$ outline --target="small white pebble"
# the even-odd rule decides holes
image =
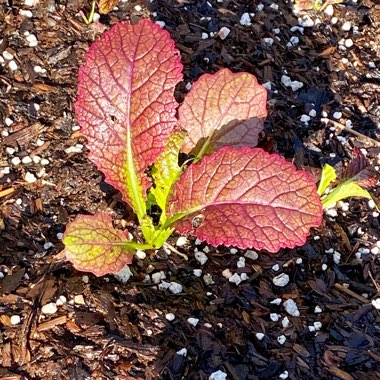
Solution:
[[[176,282],[170,282],[169,288],[168,288],[171,293],[174,294],[178,294],[182,292],[183,290],[183,289],[182,285]]]
[[[376,208],[376,205],[374,201],[372,200],[374,199],[370,199],[367,204],[368,204],[368,207],[372,210]]]
[[[138,249],[135,254],[138,259],[143,260],[146,258],[146,254],[145,251]]]
[[[303,263],[303,259],[301,258],[297,258],[296,260],[296,264],[300,265],[301,264]]]
[[[280,315],[276,313],[272,313],[270,314],[270,318],[273,322],[277,322],[279,320],[280,316]]]
[[[276,264],[272,266],[272,270],[276,272],[280,270],[280,268],[279,264]]]
[[[272,3],[270,6],[271,9],[278,10],[279,8],[279,7],[276,3]]]
[[[289,318],[285,316],[282,320],[281,322],[283,327],[284,328],[285,328],[289,327],[290,323],[289,319],[287,319]]]
[[[59,233],[58,232],[56,236],[58,240],[62,240],[63,236],[63,234],[64,233],[60,232]]]
[[[223,270],[222,274],[223,276],[224,277],[228,279],[233,275],[233,274],[230,269],[226,268],[228,269]]]
[[[114,274],[114,277],[119,281],[123,283],[127,283],[130,278],[133,275],[128,265],[126,265],[123,269],[118,272],[119,273]]]
[[[244,268],[245,266],[245,259],[244,257],[240,257],[237,263],[237,268]]]
[[[380,248],[376,246],[371,249],[371,253],[375,255],[378,255],[380,251]]]
[[[49,163],[50,165],[50,161],[48,159],[44,158],[42,160],[41,158],[40,164],[44,166],[48,165]]]
[[[333,218],[338,216],[337,210],[334,208],[329,208],[325,210],[326,215],[327,215]]]
[[[233,254],[237,254],[238,252],[239,251],[235,248],[230,248],[230,253]]]
[[[15,71],[19,68],[18,67],[17,63],[13,60],[11,60],[8,65],[10,69],[10,70]]]
[[[268,46],[272,46],[274,41],[273,38],[267,37],[269,38],[264,38],[263,40],[264,44]]]
[[[71,129],[72,131],[76,131],[80,130],[80,126],[78,125],[73,125]]]
[[[62,295],[57,299],[56,304],[57,306],[61,306],[65,304],[67,301],[66,297]]]
[[[247,250],[244,254],[244,257],[248,258],[252,260],[257,260],[258,258],[258,253],[255,251],[251,250]]]
[[[14,56],[14,55],[6,50],[2,53],[2,54],[4,58],[5,59],[11,61],[9,60],[13,60]]]
[[[50,302],[52,303],[44,304],[46,305],[42,306],[41,311],[43,314],[47,314],[49,315],[54,314],[56,313],[58,309],[56,303]]]
[[[39,138],[38,138],[36,142],[36,145],[40,147],[44,145],[45,141]]]
[[[19,198],[16,200],[16,204],[19,205],[23,204],[22,203],[22,199],[20,198]]]
[[[191,91],[190,90],[192,86],[193,85],[189,82],[187,82],[185,87],[187,91]]]
[[[164,21],[156,21],[155,23],[160,26],[160,27],[162,30],[165,26],[166,25]]]
[[[29,34],[26,38],[26,39],[28,43],[29,47],[34,47],[38,45],[38,41],[35,35],[33,34]]]
[[[142,11],[142,7],[140,5],[136,5],[134,8],[137,12],[141,12]]]
[[[322,323],[318,321],[317,322],[313,322],[315,323],[313,324],[316,330],[317,331],[321,329],[322,327]]]
[[[311,117],[308,115],[303,114],[300,119],[301,122],[307,124],[308,124],[309,120],[310,122]]]
[[[193,274],[197,277],[201,277],[202,273],[202,269],[193,269]]]
[[[285,371],[279,375],[279,378],[283,380],[287,379],[289,375],[288,371]]]
[[[209,37],[208,33],[203,32],[201,36],[202,39],[208,39]]]
[[[265,334],[261,333],[256,333],[255,335],[258,340],[261,341],[265,336]]]
[[[308,326],[309,331],[311,332],[315,332],[316,330],[314,326]]]
[[[344,45],[346,48],[349,48],[353,46],[354,44],[352,39],[346,39]]]
[[[6,126],[11,126],[13,124],[13,120],[11,118],[7,117],[6,119],[5,117],[5,122]]]
[[[246,12],[247,13],[243,13],[240,19],[240,25],[245,26],[249,26],[251,25],[251,21],[250,14]]]
[[[29,18],[33,17],[33,13],[31,11],[27,11],[24,9],[20,9],[18,13],[19,13],[20,16],[24,16]]]
[[[19,165],[21,162],[21,161],[19,157],[13,157],[11,160],[11,164],[15,166]]]
[[[22,163],[25,164],[29,164],[33,162],[33,161],[30,156],[26,156],[22,158]]]
[[[338,201],[337,205],[341,210],[345,212],[349,211],[349,203],[347,202],[342,201]]]
[[[181,236],[177,239],[176,244],[176,246],[180,247],[184,246],[188,244],[188,239],[186,237],[182,236]]]
[[[275,299],[270,302],[271,304],[280,305],[282,301],[282,300],[281,298],[277,298]]]
[[[187,319],[187,322],[193,326],[196,327],[194,326],[198,326],[197,325],[199,321],[199,320],[200,319],[191,317]]]
[[[175,353],[178,355],[186,357],[187,355],[187,349],[185,348],[183,348],[179,350]]]
[[[223,40],[226,39],[228,35],[229,35],[231,31],[230,29],[226,27],[223,27],[219,30],[218,35],[222,41]]]
[[[281,336],[277,337],[277,340],[279,344],[283,345],[286,341],[286,337],[283,335],[279,335]]]
[[[301,16],[303,17],[298,18],[298,25],[302,26],[303,27],[312,27],[314,26],[314,22],[311,18],[311,17],[307,15]]]
[[[375,218],[379,217],[380,214],[378,212],[374,211],[372,214],[373,217]]]
[[[90,283],[89,282],[89,276],[88,275],[84,275],[83,277],[82,275],[82,282],[86,284]]]
[[[292,36],[289,41],[287,45],[287,47],[291,47],[299,44],[299,38],[296,36]]]
[[[334,9],[333,5],[329,4],[325,9],[324,12],[326,15],[332,17],[334,13]]]
[[[262,84],[264,85],[261,85],[269,91],[271,91],[272,85],[271,87],[271,82],[269,81]]]
[[[276,28],[274,30],[273,28],[273,32],[277,35],[280,34],[281,31],[280,28]]]
[[[164,272],[162,271],[154,273],[151,275],[153,283],[158,284],[161,282],[159,281],[166,279],[166,276]]]
[[[375,69],[376,68],[376,64],[372,61],[368,63],[368,64],[371,69]]]
[[[322,269],[324,271],[326,271],[328,268],[327,264],[322,264],[321,270]]]
[[[274,285],[281,287],[282,287],[286,286],[289,282],[289,276],[287,274],[283,273],[282,273],[275,277],[274,277],[272,281],[273,281]]]
[[[46,242],[43,246],[44,250],[47,250],[55,246],[54,245],[52,242]]]
[[[27,183],[34,183],[38,180],[37,179],[34,174],[30,173],[31,172],[26,172],[24,179]]]
[[[211,274],[208,273],[203,276],[203,280],[205,284],[206,285],[208,286],[213,284],[215,283],[213,279]]]
[[[372,299],[371,304],[378,310],[380,310],[380,298],[377,298],[373,300]]]
[[[283,303],[284,307],[288,314],[289,314],[296,317],[300,316],[300,313],[298,309],[297,305],[294,300],[290,299],[289,299]]]
[[[80,153],[82,152],[82,148],[76,146],[72,146],[68,148],[67,148],[64,150],[66,154],[76,153]]]
[[[302,82],[298,81],[292,81],[290,85],[290,86],[293,91],[293,92],[297,91],[301,88],[302,88],[304,84]]]
[[[314,310],[314,313],[317,314],[322,313],[322,311],[321,307],[317,305]]]
[[[33,161],[35,164],[39,164],[41,160],[41,157],[37,155],[34,155],[33,157]]]
[[[234,283],[237,285],[239,285],[242,281],[242,280],[238,273],[233,274],[231,277],[228,278],[229,282]]]
[[[204,252],[200,251],[198,252],[196,252],[195,255],[196,260],[202,265],[203,265],[208,261],[208,257],[207,256]]]
[[[259,3],[256,8],[258,11],[262,11],[264,8],[264,4],[260,3]]]
[[[338,18],[336,17],[332,17],[330,21],[332,25],[334,25],[338,22]]]
[[[12,147],[6,147],[6,149],[5,149],[7,154],[9,155],[13,155],[14,154],[16,150]]]
[[[333,256],[333,260],[335,264],[339,264],[340,263],[341,255],[338,251],[334,251]]]
[[[209,376],[208,380],[226,380],[227,378],[227,374],[224,372],[220,370],[219,370],[215,372],[214,372]]]
[[[10,319],[11,326],[12,325],[18,325],[21,321],[21,317],[18,315],[12,315]]]
[[[342,28],[343,31],[349,31],[351,28],[351,22],[347,21],[343,23]]]
[[[176,318],[174,314],[172,313],[167,313],[165,316],[165,317],[168,321],[172,321]]]
[[[311,117],[315,117],[317,114],[316,110],[312,109],[309,111],[309,116]]]

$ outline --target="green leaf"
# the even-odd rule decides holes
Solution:
[[[338,185],[335,189],[323,198],[322,201],[323,208],[326,208],[339,201],[340,200],[351,197],[363,197],[368,199],[372,199],[372,198],[369,192],[361,187],[355,182],[351,180],[347,180]]]
[[[331,183],[336,180],[337,176],[336,177],[336,172],[334,168],[328,164],[325,164],[322,169],[321,177],[317,191],[319,195],[322,195],[330,184]]]
[[[115,229],[112,224],[112,218],[107,214],[88,215],[79,215],[73,222],[68,225],[62,241],[65,245],[64,252],[68,260],[72,263],[77,270],[94,273],[97,277],[110,273],[117,273],[126,265],[131,263],[135,251],[134,246],[139,245],[129,241],[128,232]]]
[[[150,193],[154,196],[156,203],[162,211],[160,222],[161,226],[166,222],[166,211],[167,200],[173,184],[177,181],[183,169],[178,164],[178,154],[186,135],[186,132],[182,130],[178,130],[169,136],[165,149],[156,162],[152,170],[152,175],[155,186],[150,189]]]

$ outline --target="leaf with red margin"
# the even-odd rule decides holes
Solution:
[[[257,83],[256,77],[248,73],[233,73],[227,69],[223,69],[213,74],[204,74],[193,85],[179,109],[179,125],[187,131],[188,135],[182,148],[184,152],[197,154],[201,152],[199,159],[205,153],[218,149],[223,146],[232,146],[237,147],[248,146],[253,147],[257,145],[259,133],[263,130],[263,122],[267,115],[266,105],[267,93],[266,89]]]
[[[109,273],[117,273],[126,265],[131,263],[135,250],[128,246],[129,239],[128,233],[114,228],[112,224],[112,219],[110,215],[101,213],[92,216],[84,215],[79,215],[73,222],[68,225],[63,238],[63,242],[65,246],[64,252],[67,258],[74,266],[79,271],[91,272],[97,276],[102,276]]]
[[[244,249],[251,247],[275,252],[284,247],[291,247],[304,244],[310,228],[319,226],[322,219],[322,205],[314,182],[307,173],[298,170],[279,155],[269,154],[258,148],[245,148],[237,149],[225,147],[209,156],[204,157],[199,163],[190,166],[174,186],[174,190],[168,203],[168,215],[179,233],[191,233],[213,245],[223,244],[228,246],[232,245]]]
[[[86,64],[79,69],[78,92],[75,107],[76,117],[83,133],[87,138],[90,158],[105,175],[106,181],[122,192],[124,200],[134,207],[139,217],[143,217],[145,210],[146,191],[151,184],[144,172],[164,150],[166,140],[177,122],[175,116],[178,105],[174,97],[174,88],[182,78],[182,67],[179,54],[168,32],[148,20],[142,20],[137,24],[119,23],[114,26],[97,41],[92,44],[86,56]]]

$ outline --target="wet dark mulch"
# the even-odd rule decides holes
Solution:
[[[66,225],[77,214],[111,209],[116,224],[121,227],[132,227],[135,220],[116,192],[103,182],[103,177],[86,158],[85,142],[75,123],[73,112],[77,72],[90,43],[99,35],[99,31],[121,20],[149,17],[164,22],[181,52],[185,69],[185,80],[178,88],[178,98],[183,98],[186,86],[202,74],[224,67],[252,73],[269,88],[269,115],[261,147],[282,154],[299,166],[319,167],[324,161],[333,164],[347,160],[355,147],[360,148],[378,171],[380,147],[372,139],[379,139],[380,55],[380,8],[372,0],[347,1],[333,6],[335,20],[324,12],[308,12],[315,25],[300,30],[298,20],[286,2],[254,1],[185,1],[119,2],[117,10],[99,19],[102,24],[86,27],[77,13],[90,10],[88,2],[41,0],[29,6],[19,1],[3,0],[0,5],[0,115],[2,156],[0,164],[1,227],[0,246],[0,376],[4,379],[157,379],[208,379],[212,373],[226,374],[228,379],[380,379],[380,286],[379,253],[380,247],[379,214],[373,204],[364,200],[351,200],[328,212],[321,228],[315,230],[305,246],[280,252],[275,256],[260,252],[258,257],[253,253],[211,247],[191,241],[179,250],[189,255],[189,261],[161,249],[154,257],[134,261],[132,279],[124,285],[112,276],[100,278],[76,272],[70,265],[55,258],[63,247],[60,239]],[[226,278],[226,269],[239,274],[245,273],[248,279],[237,285]],[[283,74],[304,84],[296,92],[282,82]],[[284,307],[286,300],[295,300],[300,316],[289,314]],[[272,279],[283,273],[289,275],[289,283],[283,287],[275,286]],[[165,283],[176,282],[184,287],[179,295],[164,289]],[[195,251],[203,251],[209,260],[202,265],[195,257]],[[250,13],[251,25],[240,25],[242,13]],[[231,32],[223,41],[218,34],[223,26]],[[298,44],[286,46],[292,37],[298,37]],[[353,128],[360,136],[349,133],[344,127]],[[351,24],[349,31],[342,27],[348,20]],[[38,44],[33,46],[31,34],[36,36]]]

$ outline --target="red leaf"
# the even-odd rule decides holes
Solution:
[[[169,218],[179,213],[186,216],[178,221],[174,225],[180,233],[191,232],[197,237],[213,245],[233,245],[243,249],[251,247],[275,252],[284,247],[291,247],[304,244],[310,228],[319,226],[322,219],[322,206],[313,180],[304,171],[297,171],[295,167],[280,156],[275,154],[271,155],[258,148],[248,148],[236,149],[225,147],[210,156],[206,156],[197,164],[191,165],[174,186],[174,190],[169,203]]]
[[[223,69],[212,75],[206,74],[201,76],[191,89],[179,109],[179,124],[188,132],[188,136],[183,147],[183,151],[188,153],[196,146],[195,154],[202,149],[202,146],[210,136],[210,146],[215,150],[225,145],[238,147],[245,146],[257,146],[258,136],[263,128],[263,120],[267,117],[266,103],[267,93],[265,88],[257,83],[256,77],[248,73],[233,73],[227,69]]]
[[[164,149],[166,140],[176,123],[175,113],[178,105],[174,97],[174,88],[182,78],[182,67],[179,54],[168,32],[163,30],[157,25],[147,20],[142,20],[138,24],[118,23],[91,46],[86,56],[86,64],[79,69],[78,92],[75,108],[77,120],[88,140],[87,146],[90,150],[89,157],[105,175],[107,181],[122,192],[124,200],[133,205],[131,186],[135,186],[136,178],[144,199],[150,182],[144,173],[147,167],[152,164]]]
[[[114,228],[112,224],[112,219],[110,215],[106,214],[98,214],[93,216],[83,215],[77,216],[75,220],[67,226],[63,239],[66,257],[74,266],[78,270],[94,273],[95,275],[100,276],[110,273],[117,273],[126,265],[131,263],[134,251],[126,246],[129,240],[128,233]]]

